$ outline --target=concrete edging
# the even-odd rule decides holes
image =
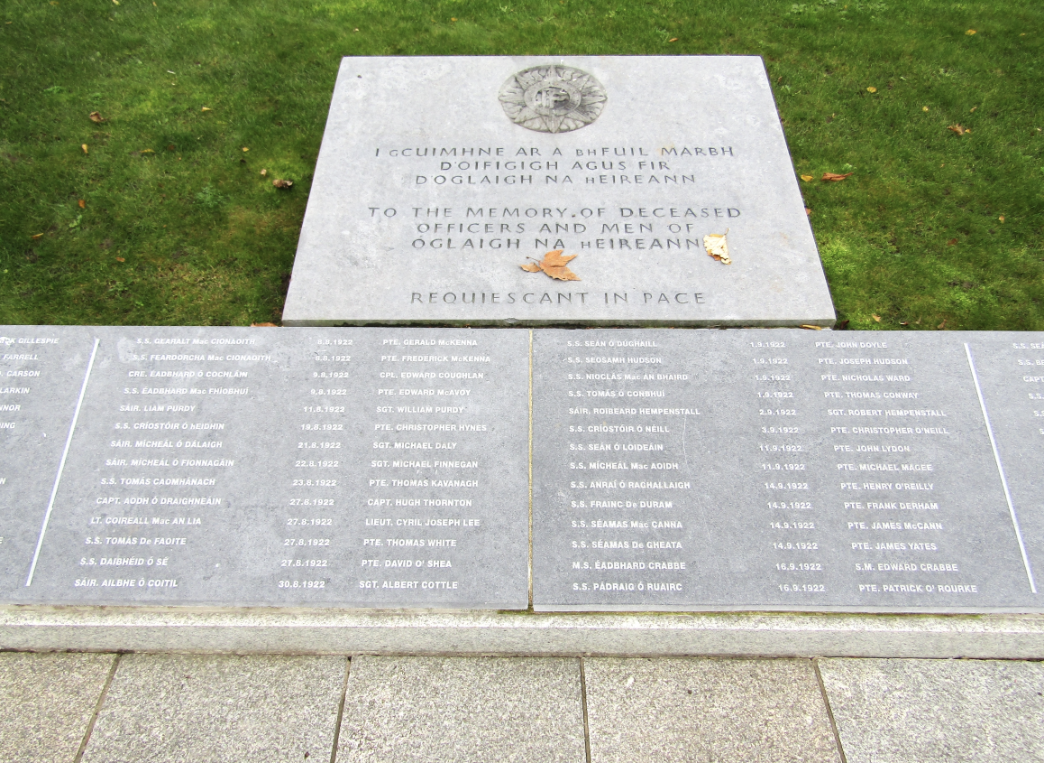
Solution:
[[[650,655],[808,656],[1044,659],[1044,614],[958,615],[804,614],[782,613],[550,614],[487,612],[370,612],[354,610],[282,610],[247,608],[238,610],[107,607],[48,607],[8,605],[0,608],[0,649],[31,651],[127,651],[160,652],[352,654],[359,653],[431,654]]]

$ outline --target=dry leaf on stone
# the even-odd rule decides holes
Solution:
[[[821,179],[821,180],[826,181],[839,182],[844,180],[854,174],[851,172],[844,174],[825,172]]]
[[[723,234],[711,234],[705,235],[703,240],[704,246],[709,256],[727,265],[731,264],[732,262],[729,256],[727,241],[728,230]]]
[[[563,256],[563,250],[554,250],[546,253],[542,260],[524,264],[519,267],[525,271],[534,273],[542,272],[553,279],[567,281],[577,281],[582,280],[566,266],[579,255],[571,255]]]
[[[272,184],[275,188],[280,189],[290,189],[293,185],[293,181],[285,179],[275,179]]]
[[[97,123],[101,123],[105,121],[101,114],[96,111],[89,113],[89,119],[93,122]]]

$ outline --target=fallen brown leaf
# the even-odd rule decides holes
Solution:
[[[37,240],[44,236],[45,234],[46,233],[42,233],[38,234],[35,234],[30,237],[34,240]]]
[[[85,200],[81,199],[78,202],[78,204],[79,208],[84,209],[86,205]]]
[[[844,174],[825,172],[821,179],[821,180],[826,181],[839,182],[844,180],[854,174],[851,172]]]
[[[679,38],[677,38],[676,37],[668,40],[669,43],[672,43],[678,41]]]
[[[958,238],[954,238],[947,241],[947,245],[949,246],[953,246],[958,244]]]
[[[261,169],[260,174],[261,177],[266,177],[267,175],[267,169]]]
[[[874,314],[873,313],[871,317],[876,321],[874,322],[881,322],[881,318],[879,315]]]
[[[577,281],[582,280],[566,266],[579,255],[573,255],[563,256],[563,250],[554,250],[546,253],[542,260],[524,264],[519,267],[524,270],[531,273],[542,272],[553,279],[567,281]]]
[[[95,111],[89,114],[89,119],[93,122],[97,123],[101,123],[105,121],[105,120],[99,112]]]
[[[814,330],[818,331],[823,329],[821,326],[809,324],[801,324],[798,328],[809,330]]]
[[[252,322],[251,327],[278,327],[277,324],[270,322],[258,322],[253,324]]]
[[[703,243],[708,255],[724,264],[728,265],[732,263],[729,254],[727,240],[728,230],[723,234],[709,234],[704,236]]]
[[[272,184],[275,188],[282,189],[290,189],[293,185],[293,181],[285,179],[275,179]]]
[[[122,263],[125,262],[125,258],[121,257],[116,257],[115,260]]]
[[[899,323],[902,326],[908,326],[909,324],[909,322],[903,321]]]
[[[947,320],[945,318],[942,323],[937,326],[937,329],[941,330],[945,328]]]
[[[805,211],[807,216],[811,216],[812,214],[812,210],[809,208],[805,208]]]
[[[947,126],[948,131],[954,132],[957,136],[962,136],[966,133],[970,131],[959,124]]]
[[[813,181],[814,177],[815,176],[807,175],[800,175],[801,180],[807,182]]]

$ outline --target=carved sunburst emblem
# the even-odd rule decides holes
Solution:
[[[499,99],[506,114],[514,123],[535,131],[555,133],[572,131],[583,127],[598,119],[607,99],[605,90],[593,76],[573,67],[558,65],[530,67],[511,76],[500,89]]]

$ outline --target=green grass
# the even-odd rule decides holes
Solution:
[[[344,55],[563,54],[759,54],[766,60],[797,171],[818,178],[801,184],[840,318],[853,328],[1044,329],[1044,5],[1038,0],[957,3],[938,0],[816,0],[798,3],[769,0],[598,0],[431,0],[55,0],[4,0],[0,19],[0,323],[233,324],[278,320],[339,60]],[[825,171],[854,173],[839,184],[818,181]],[[272,188],[276,177],[294,180],[290,190]],[[946,128],[957,123],[972,131],[961,137]],[[96,125],[87,116],[96,110],[106,120]]]

